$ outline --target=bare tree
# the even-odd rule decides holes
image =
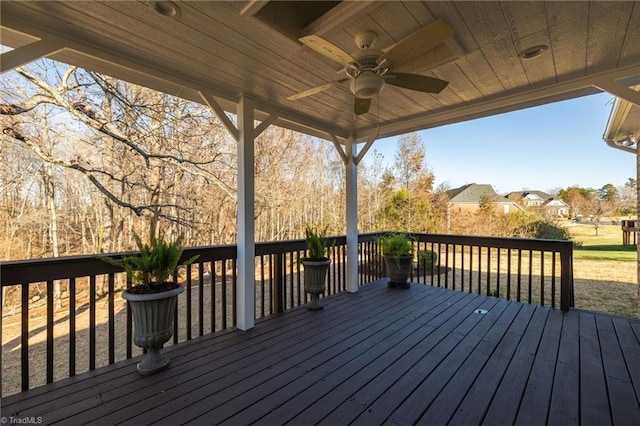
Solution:
[[[230,193],[235,191],[206,166],[217,160],[219,153],[214,150],[202,149],[212,145],[211,140],[220,134],[221,126],[216,126],[210,112],[177,98],[121,82],[96,73],[46,62],[42,70],[21,68],[16,69],[17,78],[21,78],[21,84],[29,87],[19,99],[13,99],[0,105],[0,114],[14,119],[3,121],[3,135],[30,150],[46,163],[73,170],[82,174],[112,203],[141,215],[145,212],[156,213],[177,223],[184,224],[181,206],[172,202],[176,180],[172,177],[180,173],[214,182],[222,189]],[[46,105],[58,112],[63,119],[74,120],[74,153],[66,156],[51,151],[34,137],[33,130],[38,122],[23,119],[27,112],[41,110]],[[116,167],[106,167],[105,161],[120,160]],[[203,137],[205,129],[213,132]],[[53,82],[52,75],[57,77]]]

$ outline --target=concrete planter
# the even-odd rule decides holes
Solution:
[[[410,283],[408,282],[413,260],[413,255],[401,256],[393,256],[383,255],[386,267],[386,272],[390,279],[389,283],[389,287],[393,288],[397,287],[405,289],[410,288]]]
[[[134,328],[134,344],[146,350],[146,354],[142,361],[137,365],[137,371],[142,375],[149,375],[162,370],[168,366],[169,358],[165,355],[160,353],[160,348],[173,336],[173,328],[174,316],[178,295],[183,292],[184,288],[180,286],[172,290],[151,294],[132,294],[126,290],[122,292],[122,297],[127,300],[132,313]]]
[[[331,262],[329,259],[319,261],[301,260],[304,267],[304,279],[305,291],[311,295],[311,300],[307,306],[309,310],[318,310],[323,309],[323,307],[319,300],[319,295],[325,292],[326,286],[326,278],[328,269]]]

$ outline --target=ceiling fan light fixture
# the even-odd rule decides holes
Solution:
[[[518,56],[523,59],[532,59],[537,57],[541,55],[548,49],[548,45],[537,45],[528,48],[521,51]]]
[[[368,99],[372,98],[379,93],[383,89],[385,82],[383,78],[377,74],[376,74],[371,71],[365,71],[350,82],[350,87],[351,91],[357,98],[364,99]]]

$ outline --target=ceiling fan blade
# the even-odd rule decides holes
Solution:
[[[292,101],[300,99],[309,96],[322,92],[336,85],[350,79],[348,78],[338,80],[329,82],[306,90],[290,96],[285,99]]]
[[[364,114],[368,112],[371,104],[371,98],[365,99],[355,97],[354,108],[354,112],[356,115],[360,115]]]
[[[379,64],[383,59],[389,59],[393,64],[398,65],[406,62],[437,46],[454,34],[453,28],[448,24],[441,20],[437,20],[400,41],[383,53],[378,60]]]
[[[332,60],[342,65],[355,61],[352,56],[333,44],[319,36],[313,34],[299,38],[299,41],[315,51]]]
[[[429,93],[440,93],[449,83],[446,81],[431,77],[414,74],[394,73],[395,74],[388,75],[384,77],[386,83],[396,86],[417,91]]]

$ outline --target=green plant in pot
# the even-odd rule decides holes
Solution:
[[[143,243],[138,235],[134,234],[139,253],[126,254],[118,259],[102,257],[104,261],[124,269],[129,279],[134,285],[123,291],[122,297],[126,299],[131,310],[134,324],[134,343],[146,351],[144,358],[137,366],[137,371],[142,375],[148,375],[162,370],[168,366],[169,358],[160,352],[161,347],[173,336],[173,320],[178,296],[185,289],[177,283],[169,280],[179,264],[186,265],[193,263],[199,256],[180,262],[184,250],[182,236],[172,241],[165,241],[162,237],[156,236],[155,225],[151,224],[149,243]]]
[[[301,259],[304,269],[304,281],[305,291],[311,295],[311,300],[306,307],[310,310],[319,310],[324,308],[320,301],[319,296],[325,292],[326,288],[326,278],[328,269],[331,262],[327,255],[326,237],[327,227],[320,229],[307,225],[305,230],[307,247],[307,256]]]
[[[410,273],[413,260],[413,249],[408,235],[404,233],[389,233],[382,237],[380,242],[387,273],[390,279],[388,285],[391,289],[397,287],[406,289],[410,287],[408,280]]]

